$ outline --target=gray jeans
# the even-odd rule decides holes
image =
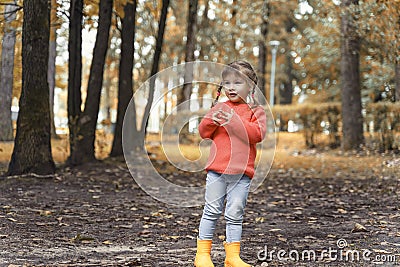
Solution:
[[[245,175],[232,175],[222,174],[211,171],[207,173],[205,200],[205,204],[199,228],[199,239],[203,240],[212,239],[218,219],[222,213],[225,200],[226,198],[226,205],[224,214],[226,222],[226,242],[237,242],[241,241],[243,216],[251,181],[249,177]]]

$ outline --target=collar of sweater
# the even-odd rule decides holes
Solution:
[[[224,103],[226,104],[232,108],[237,109],[243,109],[250,110],[250,107],[248,103],[236,103],[229,100]]]

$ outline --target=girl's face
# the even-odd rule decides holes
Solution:
[[[251,89],[249,85],[246,80],[239,75],[232,72],[228,72],[223,78],[222,84],[226,95],[231,102],[238,103],[246,103],[246,100],[249,93]]]

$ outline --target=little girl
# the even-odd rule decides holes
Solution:
[[[226,254],[225,267],[244,267],[250,265],[242,261],[239,255],[243,217],[251,180],[254,175],[254,164],[257,152],[256,144],[262,141],[266,132],[266,116],[263,108],[256,104],[254,96],[257,79],[256,73],[250,64],[244,61],[235,61],[224,68],[222,75],[222,81],[217,93],[217,97],[213,106],[202,120],[199,126],[200,136],[204,139],[212,139],[213,143],[211,147],[210,154],[206,168],[207,173],[205,199],[205,204],[199,228],[199,235],[197,241],[197,251],[194,266],[199,267],[214,267],[210,255],[213,235],[217,221],[221,214],[226,200],[226,205],[224,214],[226,221],[226,241],[224,245]],[[222,89],[229,100],[223,103],[217,103]],[[252,104],[247,103],[248,98]]]

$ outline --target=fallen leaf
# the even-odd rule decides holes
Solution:
[[[355,223],[354,227],[351,231],[352,233],[359,232],[368,232],[368,230],[362,225],[358,223]]]
[[[342,214],[347,214],[347,211],[345,209],[339,208],[338,207],[337,211]]]
[[[265,220],[265,218],[263,217],[257,217],[256,220],[257,223],[263,223]]]
[[[39,213],[40,216],[48,216],[52,215],[52,212],[48,210],[40,210]]]
[[[318,239],[316,237],[312,236],[306,236],[303,238],[308,239]]]
[[[72,242],[79,242],[86,243],[90,242],[94,240],[94,238],[88,236],[80,235],[82,234],[77,234],[76,236],[69,240]]]
[[[127,224],[125,225],[119,225],[116,227],[120,228],[131,229],[133,226],[133,224]]]

